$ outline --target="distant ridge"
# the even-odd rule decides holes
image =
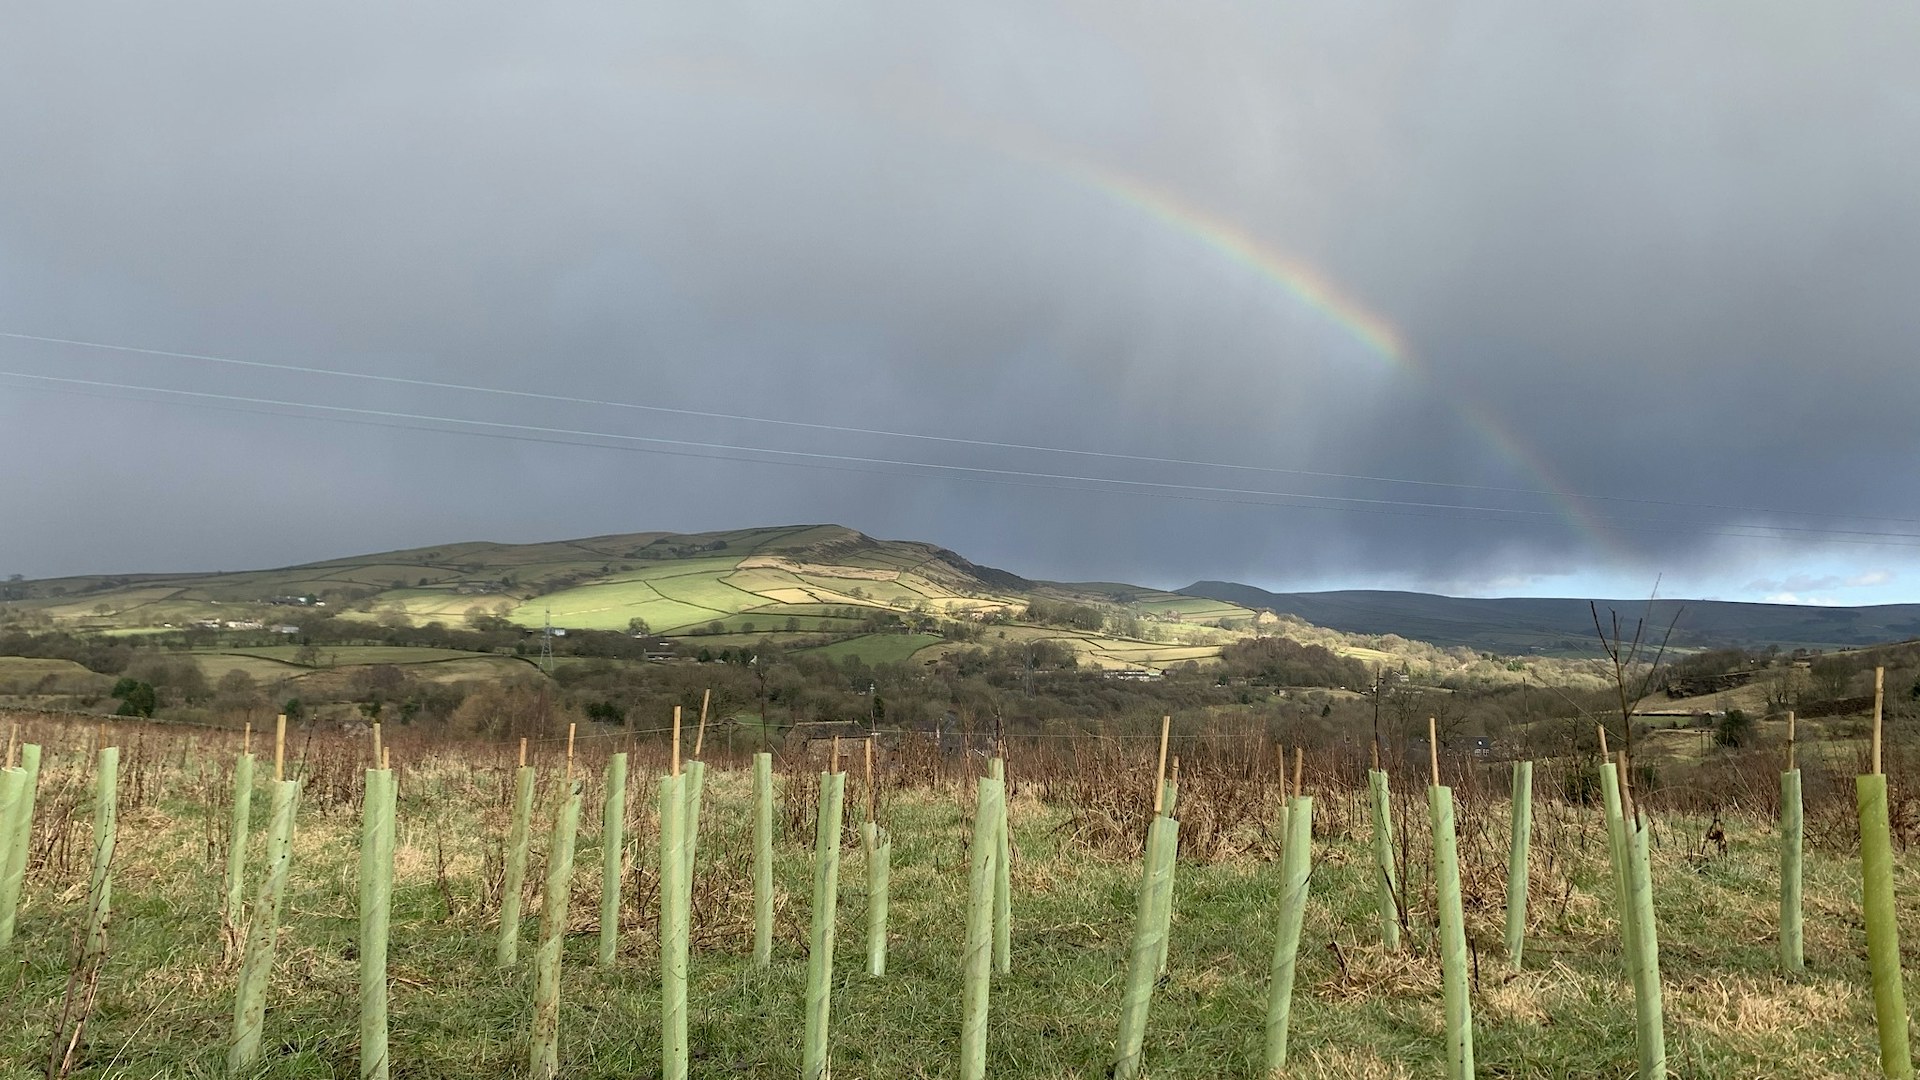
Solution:
[[[1598,650],[1589,600],[1570,598],[1460,598],[1411,592],[1354,590],[1278,594],[1236,582],[1200,581],[1178,592],[1186,595],[1293,615],[1316,625],[1353,634],[1386,635],[1498,653],[1590,654]],[[1672,644],[1689,648],[1733,646],[1830,649],[1874,644],[1920,636],[1920,604],[1833,607],[1696,600],[1612,600],[1597,600],[1603,619],[1610,609],[1618,612],[1629,634],[1635,621],[1645,616],[1656,641],[1680,610]]]

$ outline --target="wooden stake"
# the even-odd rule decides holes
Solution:
[[[832,737],[829,773],[836,774],[840,772],[840,762],[841,758],[840,737],[837,735]]]
[[[15,754],[18,737],[18,725],[16,721],[12,726],[9,736],[5,761],[5,767],[10,768],[14,767]]]
[[[1611,756],[1608,746],[1607,735],[1606,729],[1604,725],[1596,725],[1599,736],[1600,753],[1603,760],[1610,760]]]
[[[1617,759],[1623,815],[1633,828],[1638,829],[1637,809],[1633,794],[1628,767],[1627,751],[1618,751]]]
[[[275,748],[275,781],[279,782],[285,779],[284,772],[286,717],[283,713],[277,717],[276,725]]]
[[[1787,717],[1788,736],[1787,741],[1787,770],[1792,771],[1797,767],[1796,752],[1796,713],[1792,710],[1788,710]]]
[[[383,747],[381,751],[381,758],[380,767],[384,770],[391,770],[390,753],[390,747]]]
[[[1163,716],[1163,725],[1160,743],[1159,762],[1154,790],[1154,809],[1156,816],[1164,809],[1164,788],[1166,777],[1171,718],[1169,714]]]
[[[1379,746],[1377,742],[1370,743],[1371,757],[1371,768],[1376,771],[1380,769]]]
[[[380,722],[376,721],[372,725],[373,755],[376,768],[383,758],[383,752]]]
[[[670,775],[678,777],[681,773],[681,743],[682,707],[676,704],[673,709],[671,767]]]
[[[1432,782],[1434,787],[1442,787],[1438,757],[1437,722],[1435,718],[1430,715],[1429,722],[1429,735]]]
[[[576,723],[570,723],[568,735],[566,780],[571,781],[574,773],[575,741]]]
[[[692,757],[697,759],[701,758],[703,752],[704,732],[707,725],[708,715],[711,696],[711,691],[709,687],[704,691],[696,737],[696,742]]]
[[[1293,778],[1293,796],[1297,799],[1303,794],[1303,767],[1304,751],[1302,747],[1296,746],[1294,755]]]
[[[868,799],[867,816],[867,821],[871,822],[875,821],[876,801],[876,794],[873,775],[873,740],[870,736],[865,742],[865,782]]]
[[[1875,683],[1872,746],[1872,773],[1876,775],[1882,773],[1882,737],[1884,694],[1884,667],[1875,667]]]
[[[527,762],[528,738],[520,738],[519,751],[519,767],[525,767]]]
[[[251,742],[252,726],[250,721],[244,725],[243,742],[243,753],[251,753]]]

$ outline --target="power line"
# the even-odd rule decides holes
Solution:
[[[66,387],[125,393],[161,394],[206,403],[279,409],[311,410],[332,415],[307,417],[445,433],[492,435],[557,444],[671,453],[670,447],[789,458],[785,463],[713,454],[680,454],[732,461],[799,464],[838,469],[836,463],[927,470],[948,477],[1080,491],[1151,495],[1276,508],[1317,508],[1356,512],[1392,513],[1449,520],[1492,520],[1510,524],[1537,524],[1576,527],[1551,511],[1185,484],[793,450],[365,408],[0,370],[0,376]],[[1616,531],[1683,533],[1749,539],[1811,539],[1825,542],[1885,546],[1920,546],[1920,534],[1775,525],[1717,524],[1666,518],[1587,519],[1581,526]],[[429,424],[461,425],[482,430],[472,431],[421,426]],[[613,446],[580,440],[608,440],[635,445]],[[1273,503],[1265,499],[1302,500],[1297,503]],[[913,475],[868,468],[889,475]]]
[[[0,330],[0,338],[161,358],[178,359],[277,372],[358,380],[407,387],[465,392],[565,404],[582,405],[816,431],[1111,460],[1339,480],[1673,508],[1855,521],[1920,524],[1920,518],[1867,515],[1837,515],[1812,511],[1727,504],[1689,502],[1530,488],[1442,481],[1135,454],[824,423],[579,396],[239,358]]]

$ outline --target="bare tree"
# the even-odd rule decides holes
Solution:
[[[1610,664],[1619,707],[1621,749],[1632,757],[1632,717],[1638,706],[1649,694],[1662,663],[1671,637],[1684,608],[1677,608],[1652,658],[1636,682],[1634,676],[1642,658],[1647,621],[1644,616],[1635,622],[1631,639],[1624,638],[1621,618],[1617,612],[1610,609],[1611,633],[1603,623],[1595,602],[1590,602],[1590,609],[1598,638]]]

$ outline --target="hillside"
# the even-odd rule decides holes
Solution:
[[[1408,592],[1356,590],[1304,593],[1275,593],[1236,583],[1201,581],[1181,591],[1184,595],[1297,617],[1319,626],[1359,635],[1396,635],[1444,646],[1461,646],[1506,654],[1589,655],[1598,651],[1588,600],[1567,598],[1459,598]],[[1680,648],[1728,646],[1832,649],[1920,637],[1920,603],[1848,608],[1687,600],[1598,600],[1603,618],[1610,607],[1629,623],[1644,616],[1657,635],[1680,613],[1671,641]]]
[[[267,633],[321,607],[337,617],[386,622],[458,624],[479,617],[503,619],[528,629],[628,631],[639,628],[707,650],[771,643],[895,661],[949,647],[941,626],[992,624],[995,643],[1052,642],[1066,647],[1093,668],[1154,668],[1211,657],[1242,634],[1221,628],[1223,619],[1252,625],[1253,613],[1232,604],[1119,585],[1073,586],[1030,581],[930,544],[879,540],[838,525],[806,525],[698,534],[647,532],[524,545],[470,542],[236,573],[100,575],[8,583],[8,614],[54,628],[119,635],[164,633],[195,629]],[[1016,621],[1036,603],[1056,605],[1064,616],[1039,626]]]

